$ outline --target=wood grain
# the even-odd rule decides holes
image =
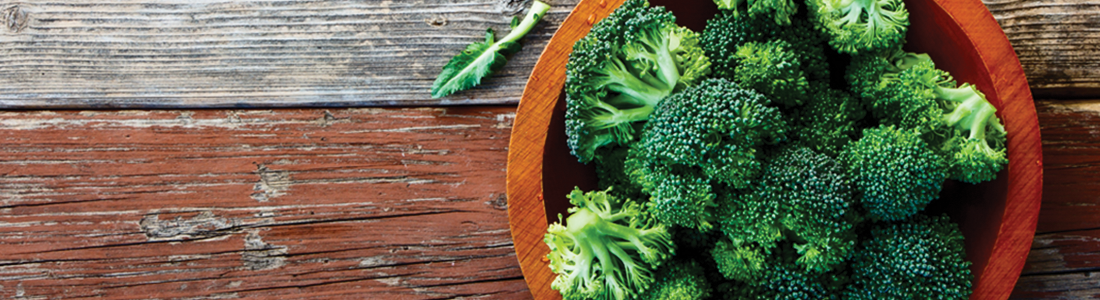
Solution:
[[[128,299],[231,298],[419,299],[459,297],[513,299],[529,295],[517,264],[506,217],[505,160],[514,107],[440,109],[113,111],[0,112],[0,217],[0,297],[25,299],[84,298]]]
[[[503,37],[513,16],[521,17],[531,0],[416,1],[318,1],[302,0],[280,1],[211,0],[197,1],[125,0],[105,2],[32,0],[0,3],[0,47],[0,108],[91,108],[214,107],[344,106],[516,103],[536,59],[558,25],[575,4],[575,0],[558,0],[541,23],[527,36],[525,50],[513,55],[511,63],[474,91],[431,100],[428,89],[444,63],[470,43],[483,40],[486,28],[493,28]]]
[[[526,49],[515,55],[509,64],[474,91],[439,99],[430,99],[427,89],[447,60],[471,42],[482,40],[486,27],[504,34],[512,17],[522,13],[530,0],[413,1],[308,1],[208,0],[198,1],[124,0],[105,2],[31,0],[0,3],[0,72],[0,108],[127,108],[345,106],[492,104],[515,104],[543,47],[578,0],[557,0],[544,21],[526,38]],[[1100,34],[1093,30],[1100,19],[1100,4],[1065,0],[986,0],[986,4],[1003,27],[1023,63],[1032,87],[1038,95],[1064,94],[1077,96],[1100,95]]]
[[[1094,1],[1072,0],[1044,0],[1036,1],[1014,0],[982,0],[996,18],[1011,41],[1024,67],[1032,89],[1037,95],[1048,96],[1094,97],[1100,94],[1100,43],[1100,13],[1100,4]]]
[[[1040,213],[1037,231],[1023,271],[1011,299],[1079,299],[1100,297],[1100,287],[1096,272],[1100,267],[1100,209],[1100,187],[1098,175],[1100,171],[1100,115],[1100,100],[1067,101],[1063,100],[1044,100],[1036,102],[1043,137],[1044,169],[1045,184],[1043,189],[1044,199]]]

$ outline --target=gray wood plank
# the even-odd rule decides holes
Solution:
[[[461,104],[516,104],[530,71],[547,41],[575,4],[577,0],[558,0],[545,18],[527,37],[524,50],[514,56],[508,66],[483,83],[477,90],[441,99],[431,99],[428,91],[432,81],[449,58],[472,42],[483,39],[486,28],[495,28],[499,37],[508,32],[512,16],[522,16],[530,2],[521,0],[403,1],[342,1],[122,0],[105,2],[76,0],[0,2],[0,78],[0,108],[242,107]]]

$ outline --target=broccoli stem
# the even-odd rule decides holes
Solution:
[[[530,8],[528,13],[520,23],[507,35],[493,45],[495,50],[500,48],[498,47],[504,43],[514,42],[521,38],[529,32],[546,13],[550,9],[550,5],[539,0],[535,0]]]
[[[655,106],[649,105],[635,108],[625,109],[618,109],[611,105],[604,103],[597,103],[597,106],[609,112],[608,114],[601,114],[593,117],[592,128],[599,130],[615,127],[620,125],[626,123],[644,120],[655,110]]]
[[[985,139],[986,127],[992,122],[997,123],[995,117],[996,108],[982,97],[973,85],[965,84],[957,88],[946,88],[938,86],[935,90],[937,98],[956,104],[954,108],[950,113],[944,115],[944,120],[949,124],[960,130],[969,130],[969,139]]]
[[[610,90],[619,93],[628,95],[642,102],[637,104],[643,106],[654,106],[667,95],[670,87],[662,83],[654,83],[648,82],[635,76],[621,60],[617,58],[613,58],[608,61],[608,75],[603,84]]]

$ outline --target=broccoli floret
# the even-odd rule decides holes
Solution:
[[[839,52],[853,54],[900,47],[904,42],[909,23],[907,11],[902,0],[808,0],[807,4],[819,29],[831,36],[829,43]]]
[[[828,40],[827,36],[814,29],[810,22],[802,19],[793,19],[789,25],[778,26],[766,19],[758,16],[737,16],[728,11],[722,11],[709,20],[700,38],[702,47],[712,63],[712,76],[736,81],[736,70],[741,61],[737,54],[740,47],[750,42],[765,43],[780,39],[790,44],[788,52],[795,54],[807,79],[812,81],[827,80],[829,76],[827,59],[822,45]]]
[[[851,143],[842,150],[839,160],[848,167],[847,171],[853,187],[859,195],[859,201],[870,218],[877,220],[902,220],[920,211],[931,201],[938,198],[948,171],[946,163],[920,136],[920,131],[883,125],[878,128],[864,129],[862,138]]]
[[[850,257],[856,241],[854,226],[860,219],[853,210],[855,203],[844,168],[832,158],[803,147],[784,147],[765,159],[763,176],[747,191],[738,195],[720,198],[728,201],[719,202],[720,228],[731,240],[737,251],[744,252],[736,256],[752,257],[745,251],[757,249],[767,250],[776,247],[779,241],[790,240],[798,254],[797,265],[805,269],[820,272],[829,271]]]
[[[726,279],[736,280],[746,282],[756,282],[762,277],[764,271],[767,266],[766,258],[771,254],[772,249],[755,244],[739,240],[732,240],[727,238],[723,238],[718,241],[711,250],[710,253],[714,260],[718,270]]]
[[[996,114],[996,109],[977,88],[969,84],[958,85],[947,72],[936,68],[934,63],[924,55],[907,53],[893,55],[895,63],[884,63],[885,59],[874,57],[863,58],[849,74],[853,82],[858,84],[866,100],[882,123],[920,131],[923,137],[938,153],[949,161],[949,178],[972,183],[992,180],[1007,163],[1004,145],[1006,132]],[[876,75],[856,75],[862,70],[878,70],[887,69]]]
[[[673,92],[693,84],[709,74],[710,62],[700,47],[698,34],[675,24],[675,17],[662,7],[650,7],[646,0],[629,0],[607,17],[594,25],[588,35],[576,42],[566,67],[567,76],[565,86],[567,109],[566,114],[567,142],[573,154],[584,164],[592,160],[596,149],[609,144],[626,145],[636,137],[636,122],[645,121],[660,101]]]
[[[858,137],[866,112],[859,99],[844,91],[829,88],[822,84],[815,84],[812,90],[809,102],[795,111],[792,119],[796,121],[792,131],[793,138],[797,144],[811,149],[815,151],[835,158],[843,147]]]
[[[809,83],[802,70],[802,59],[799,53],[794,51],[791,44],[780,38],[766,42],[749,42],[739,46],[733,57],[739,62],[732,75],[733,79],[742,86],[752,88],[768,97],[773,101],[786,107],[799,106],[808,98]]]
[[[928,130],[933,134],[931,143],[939,145],[950,164],[949,178],[971,183],[975,183],[995,179],[996,175],[1007,163],[1005,144],[1006,132],[999,118],[995,115],[996,109],[975,86],[967,83],[957,86],[948,73],[936,68],[931,60],[921,62],[900,74],[899,82],[908,83],[901,98],[919,102],[915,99],[928,99],[932,108],[921,112],[903,111],[907,120],[917,119],[922,120],[931,119],[924,128],[935,128],[942,125],[947,128]]]
[[[730,10],[733,16],[740,16],[742,10],[747,10],[748,15],[767,17],[770,16],[776,24],[789,24],[791,21],[791,16],[798,12],[798,7],[795,1],[789,0],[714,0],[720,10]]]
[[[621,146],[610,146],[597,149],[594,161],[596,174],[598,179],[597,186],[599,190],[606,190],[610,189],[610,194],[620,199],[628,199],[641,201],[645,201],[649,199],[648,195],[642,192],[642,187],[631,179],[629,174],[631,166],[627,164],[627,160],[629,148]]]
[[[787,125],[777,108],[769,106],[769,100],[753,90],[741,88],[734,83],[721,79],[710,79],[673,95],[661,103],[651,117],[641,138],[631,152],[628,164],[637,164],[633,177],[651,197],[649,210],[662,222],[706,231],[712,228],[714,200],[713,184],[722,184],[740,188],[747,187],[751,180],[758,176],[762,169],[756,153],[764,144],[774,144],[786,139]]]
[[[700,300],[708,298],[711,293],[711,288],[705,276],[703,267],[694,260],[688,259],[673,259],[662,265],[656,272],[656,278],[654,282],[638,299],[688,300]]]
[[[560,221],[550,225],[544,239],[550,250],[548,257],[551,270],[558,275],[551,284],[552,288],[559,291],[565,299],[631,299],[650,285],[653,281],[653,270],[673,255],[675,250],[666,227],[652,219],[639,204],[614,197],[603,191],[582,193],[578,188],[568,196],[573,207],[568,210],[571,215],[565,221],[567,226],[563,226]]]
[[[971,285],[972,275],[969,269],[970,264],[965,258],[963,238],[957,226],[945,215],[938,217],[928,217],[921,214],[905,222],[880,224],[871,229],[870,238],[862,242],[851,263],[852,283],[844,293],[846,299],[861,300],[925,299],[931,297],[938,299],[968,299],[972,289]]]
[[[731,280],[718,284],[715,292],[721,295],[720,299],[737,300],[770,300],[781,299],[785,300],[838,299],[844,286],[848,281],[847,276],[840,272],[823,273],[805,269],[795,263],[799,256],[788,245],[784,245],[781,250],[772,253],[761,259],[759,269],[753,278],[749,280],[739,279]]]
[[[874,117],[881,119],[886,118],[900,110],[896,107],[904,102],[888,100],[894,96],[896,88],[890,86],[891,82],[897,82],[901,72],[907,70],[920,62],[932,60],[927,54],[920,54],[907,52],[898,48],[882,50],[853,56],[846,72],[846,78],[854,94],[862,99],[865,106],[872,111]]]
[[[777,36],[783,27],[777,26],[769,19],[759,16],[738,16],[730,11],[721,11],[712,18],[707,20],[707,24],[699,40],[706,55],[712,62],[712,77],[734,80],[735,71],[738,61],[735,55],[739,46],[751,42],[765,42]]]

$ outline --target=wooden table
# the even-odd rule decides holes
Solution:
[[[529,297],[513,251],[508,226],[504,177],[511,125],[522,86],[543,45],[576,1],[558,1],[542,26],[533,31],[524,50],[483,88],[436,102],[427,98],[427,86],[451,52],[476,39],[487,25],[504,32],[518,2],[505,0],[445,4],[372,2],[380,16],[410,29],[389,38],[365,35],[379,44],[416,41],[416,26],[439,27],[448,43],[408,43],[389,63],[376,65],[354,59],[299,65],[286,58],[287,65],[260,78],[247,67],[220,75],[243,88],[220,90],[174,77],[146,78],[115,51],[69,53],[46,44],[37,46],[58,59],[46,61],[41,74],[19,69],[20,78],[6,77],[7,86],[64,78],[72,56],[80,56],[104,76],[67,84],[123,89],[136,82],[195,87],[187,90],[146,94],[176,101],[171,105],[142,98],[143,94],[81,93],[30,99],[40,108],[129,106],[133,110],[8,110],[0,115],[0,298],[36,299],[67,298],[349,298],[475,298],[520,299]],[[1100,280],[1092,273],[1100,268],[1100,99],[1100,32],[1095,32],[1100,5],[1079,1],[1035,1],[1003,0],[986,2],[1014,44],[1034,90],[1043,139],[1045,183],[1043,205],[1033,249],[1012,298],[1082,298],[1100,295]],[[117,9],[148,16],[183,14],[190,8],[155,5],[162,2],[132,0],[116,6],[47,7],[24,3],[0,3],[0,34],[15,36],[56,25],[111,23],[115,19],[93,17]],[[338,78],[320,76],[327,68],[348,69],[367,85],[333,93],[323,91],[265,92],[260,85],[350,85]],[[327,49],[295,46],[293,56],[330,58]],[[315,108],[239,109],[230,107],[262,105],[269,98],[274,106],[309,104]],[[342,105],[395,105],[399,107],[324,108],[315,106],[326,101]],[[135,109],[188,104],[221,107],[220,109]],[[89,14],[49,15],[51,9],[88,9]],[[210,69],[185,70],[190,64],[181,59],[183,71],[218,79]],[[235,7],[227,0],[227,11],[264,12],[263,7]],[[11,106],[15,93],[0,87],[0,100]],[[196,34],[185,25],[156,32]],[[304,83],[286,79],[298,71],[305,72]],[[0,64],[16,64],[0,51]],[[373,60],[386,61],[386,54],[372,53]],[[245,102],[224,101],[239,94]],[[318,17],[335,12],[317,9]],[[65,89],[61,83],[43,88]]]

